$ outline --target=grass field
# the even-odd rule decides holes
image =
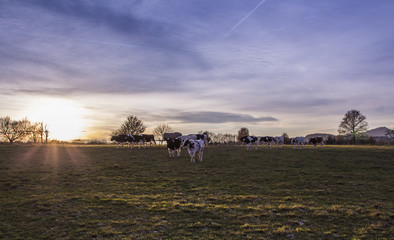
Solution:
[[[0,239],[393,239],[394,233],[394,147],[369,147],[331,146],[320,149],[293,150],[290,146],[283,149],[262,149],[250,151],[240,146],[211,146],[205,151],[204,162],[192,164],[185,150],[180,158],[170,159],[164,147],[141,149],[117,149],[113,146],[41,145],[0,145]]]

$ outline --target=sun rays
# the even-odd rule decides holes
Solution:
[[[80,106],[75,102],[70,100],[54,98],[44,98],[32,102],[29,110],[28,111],[28,119],[39,122],[43,121],[44,123],[48,124],[51,139],[66,140],[70,140],[81,137],[83,135],[83,131],[87,124],[85,120],[84,121],[84,116],[86,113],[85,109]]]

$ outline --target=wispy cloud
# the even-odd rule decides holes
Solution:
[[[243,123],[252,123],[272,121],[278,121],[278,119],[269,116],[263,117],[254,117],[250,115],[246,114],[241,114],[224,112],[204,111],[191,111],[189,112],[174,112],[173,114],[165,116],[168,120],[176,121],[180,121],[182,123],[236,123],[234,122]]]

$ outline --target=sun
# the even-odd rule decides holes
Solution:
[[[49,139],[66,140],[64,141],[80,138],[84,135],[83,131],[86,126],[86,120],[84,120],[84,108],[79,105],[75,102],[70,100],[64,99],[50,98],[46,98],[32,101],[30,109],[28,112],[27,117],[30,121],[35,122],[43,122],[47,124],[49,132]]]

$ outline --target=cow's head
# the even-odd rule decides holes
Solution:
[[[188,139],[186,139],[182,145],[185,147],[188,147],[193,148],[194,144],[193,142]]]

